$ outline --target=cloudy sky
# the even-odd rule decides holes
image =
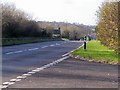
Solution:
[[[11,2],[15,3],[16,7],[23,10],[28,13],[30,14],[39,21],[51,21],[64,22],[77,23],[89,25],[95,25],[96,23],[96,19],[97,19],[95,15],[97,10],[98,10],[98,8],[104,0],[3,0],[1,1],[7,2]]]

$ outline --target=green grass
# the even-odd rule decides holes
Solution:
[[[16,38],[12,39],[3,39],[2,42],[2,46],[8,46],[15,45],[26,44],[31,43],[44,42],[51,41],[60,40],[60,39],[46,38],[28,38],[30,39],[25,38],[21,39],[19,38]]]
[[[74,57],[75,56],[78,55],[87,59],[102,60],[108,60],[106,61],[111,62],[118,63],[118,55],[112,50],[111,50],[105,46],[101,45],[99,41],[91,41],[87,43],[87,50],[85,50],[87,51],[83,50],[83,47],[79,49],[72,53]]]

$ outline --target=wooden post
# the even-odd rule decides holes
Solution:
[[[86,35],[84,38],[84,50],[86,50]]]

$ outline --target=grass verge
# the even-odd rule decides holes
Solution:
[[[118,62],[118,55],[112,50],[111,50],[105,46],[101,45],[100,42],[101,41],[91,41],[87,43],[87,50],[85,50],[87,51],[83,50],[83,47],[77,50],[72,53],[72,56],[76,57],[76,56],[80,58],[82,57],[82,59],[85,59],[90,61],[91,60],[92,61],[106,63],[113,64],[117,64]]]
[[[14,45],[27,44],[31,43],[44,42],[50,41],[61,40],[61,39],[47,38],[14,38],[12,39],[3,39],[2,42],[2,46],[10,46]]]

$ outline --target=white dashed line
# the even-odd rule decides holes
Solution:
[[[49,46],[42,46],[44,47],[40,47],[43,48],[47,48]]]
[[[28,74],[34,74],[36,72],[28,72]]]
[[[84,45],[82,45],[76,49],[73,50],[61,56],[64,57],[68,55],[78,49],[82,47]]]
[[[48,64],[51,66],[55,64],[54,62],[52,63]]]
[[[22,79],[26,78],[26,76],[18,76],[17,79]]]
[[[31,51],[39,49],[40,48],[31,48],[33,49],[28,49],[28,51]]]
[[[14,52],[10,52],[6,53],[7,55],[11,54],[15,54],[23,52],[24,51],[16,51]]]
[[[9,81],[14,82],[18,79],[12,79]]]
[[[16,82],[21,81],[21,79],[16,79]]]
[[[23,79],[29,76],[31,76],[31,75],[41,71],[42,70],[43,70],[58,63],[70,57],[66,55],[70,54],[68,53],[74,52],[72,51],[70,52],[61,56],[63,56],[63,58],[57,60],[52,62],[52,63],[47,64],[39,68],[37,68],[25,74],[23,74],[20,76],[16,77],[16,79],[11,79],[10,82],[4,82],[1,86],[0,84],[0,89],[9,87],[11,85],[15,84],[15,82],[21,81]],[[20,53],[26,51],[31,51],[39,49],[39,48],[34,48],[30,49],[21,51],[18,51],[6,53],[7,54],[11,54]],[[50,45],[50,46],[61,45],[57,43],[54,45]],[[40,47],[42,48],[45,48],[49,46],[43,46],[44,47]],[[65,41],[64,43],[66,43]]]
[[[72,52],[68,52],[70,53],[67,53],[61,56],[63,57],[68,55]]]
[[[57,43],[56,43],[56,45],[61,45]]]
[[[15,82],[11,82],[7,85],[11,85],[15,84]]]
[[[4,82],[3,85],[7,85],[11,82]]]
[[[54,45],[49,45],[52,46],[56,46]]]
[[[39,68],[37,68],[33,70],[32,71],[27,73],[28,74],[23,74],[20,76],[16,77],[16,79],[11,79],[10,82],[4,82],[1,86],[0,84],[0,89],[9,87],[11,85],[15,84],[15,82],[20,81],[25,78],[31,75],[41,71],[42,70],[47,68],[60,62],[70,57],[68,56],[61,58],[57,60],[45,65]]]
[[[43,68],[35,68],[38,70],[43,70]]]
[[[23,53],[21,52],[32,51],[40,49],[38,48],[30,48],[32,49],[25,50],[15,51],[6,53],[4,53],[8,55],[12,54]],[[49,45],[52,46],[56,46],[61,44],[56,43],[56,44]],[[46,48],[50,46],[44,46],[40,48]],[[64,43],[66,43],[65,41]],[[63,43],[62,42],[62,44],[63,44]]]
[[[33,70],[31,71],[33,72],[39,72],[41,70],[35,70],[37,69]]]
[[[31,74],[24,74],[21,76],[31,76]]]

